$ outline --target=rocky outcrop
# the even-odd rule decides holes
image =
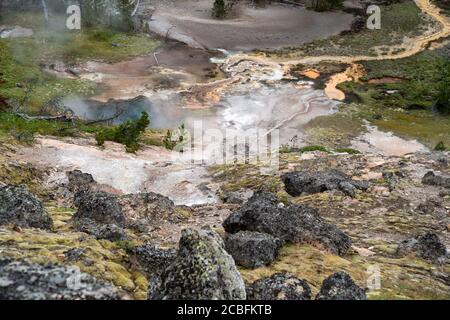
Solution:
[[[51,218],[44,208],[41,201],[35,196],[28,191],[27,187],[22,185],[20,186],[7,185],[0,188],[0,225],[7,224],[13,224],[21,227],[30,228],[51,229],[53,223]]]
[[[166,197],[155,193],[150,192],[146,193],[130,194],[117,197],[117,200],[128,221],[132,221],[145,220],[150,223],[161,219],[172,220],[176,219],[175,208],[173,201]]]
[[[283,244],[283,241],[268,234],[248,231],[241,231],[235,234],[229,234],[225,239],[225,245],[227,252],[231,254],[237,264],[247,268],[251,268],[252,269],[268,265],[274,261],[278,255],[278,253]]]
[[[233,259],[225,250],[223,242],[219,235],[211,230],[204,230],[184,229],[182,233],[176,258],[164,271],[161,275],[161,283],[155,289],[150,286],[149,295],[149,299],[164,300],[227,300],[246,299],[245,287],[244,283],[236,267]]]
[[[100,240],[102,239],[112,241],[122,241],[130,239],[127,234],[125,229],[115,224],[105,224],[99,223],[90,219],[78,219],[73,221],[73,227],[77,230],[91,235]]]
[[[258,192],[246,203],[237,211],[233,213],[224,221],[223,226],[228,233],[236,233],[240,231],[253,231],[266,233],[279,238],[282,240],[297,243],[310,243],[315,244],[331,252],[339,255],[343,255],[347,252],[351,245],[351,239],[343,232],[335,226],[326,222],[321,218],[316,210],[310,207],[301,205],[290,204],[286,206],[278,206],[276,195],[266,192]]]
[[[426,173],[422,179],[422,183],[426,185],[439,186],[439,187],[450,188],[450,177],[443,176],[439,175],[437,175],[432,171],[430,171]]]
[[[438,219],[442,220],[447,218],[448,214],[448,211],[444,205],[444,202],[442,198],[438,197],[430,197],[423,202],[418,205],[416,209],[419,214],[427,214],[432,215]]]
[[[303,193],[318,193],[331,190],[339,190],[349,196],[354,197],[357,189],[364,190],[368,189],[368,183],[361,181],[356,181],[352,179],[345,174],[337,170],[328,170],[330,171],[317,172],[313,173],[309,172],[294,172],[286,173],[281,177],[287,193],[293,196],[299,196]]]
[[[222,197],[222,198],[225,203],[236,204],[242,204],[248,200],[252,195],[253,197],[253,191],[249,189],[245,189],[243,190],[226,192]]]
[[[147,232],[150,225],[154,222],[167,220],[172,221],[177,219],[174,203],[166,197],[153,193],[147,193],[123,195],[117,195],[102,191],[97,191],[90,189],[85,189],[76,193],[74,199],[74,203],[78,208],[72,219],[74,227],[78,230],[84,232],[94,235],[99,239],[126,239],[124,228],[129,228],[137,230],[139,232]],[[84,175],[80,176],[77,172],[78,179],[89,181],[89,177]]]
[[[422,235],[404,240],[405,241],[401,242],[397,249],[397,254],[400,256],[404,256],[410,254],[415,254],[420,257],[431,262],[442,262],[446,260],[447,256],[447,251],[446,247],[435,233],[428,232]]]
[[[83,173],[82,171],[78,170],[74,170],[72,171],[66,172],[67,177],[68,179],[68,183],[67,187],[71,192],[76,193],[80,191],[85,191],[89,190],[92,186],[96,184],[96,183],[92,175],[87,173]]]
[[[117,289],[111,285],[100,281],[90,275],[81,272],[77,267],[53,265],[43,265],[35,264],[24,261],[16,261],[8,259],[0,259],[0,300],[116,300],[121,298]]]
[[[162,282],[161,275],[167,269],[170,264],[174,262],[178,252],[174,248],[169,249],[165,249],[153,244],[145,244],[145,245],[134,247],[128,250],[128,253],[131,261],[136,268],[142,270],[146,275],[149,282],[149,287],[148,289],[149,295],[152,294],[148,299],[153,299],[153,294],[160,291]]]
[[[311,300],[311,290],[309,285],[305,280],[299,279],[288,273],[277,273],[270,277],[259,279],[247,287],[247,298],[250,300]]]
[[[97,223],[108,224],[115,224],[119,226],[125,226],[125,217],[120,206],[118,205],[117,196],[104,192],[95,192],[81,191],[76,194],[74,203],[78,208],[77,212],[74,214],[73,219],[76,220],[88,219]]]
[[[365,290],[356,285],[350,276],[345,272],[341,271],[334,274],[330,276],[324,280],[320,292],[316,295],[316,300],[367,300]]]

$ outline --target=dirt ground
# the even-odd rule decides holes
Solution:
[[[149,1],[156,9],[149,24],[150,30],[164,36],[168,35],[172,38],[185,42],[192,46],[213,49],[239,50],[266,49],[273,49],[281,47],[297,45],[317,39],[340,33],[340,32],[349,28],[353,19],[352,15],[341,12],[333,12],[319,13],[300,7],[294,7],[289,5],[275,4],[269,5],[263,8],[253,8],[244,3],[235,9],[235,14],[226,19],[220,20],[211,18],[211,9],[213,5],[213,0],[196,0],[180,1],[174,0],[172,1]]]

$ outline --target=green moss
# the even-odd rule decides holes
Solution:
[[[438,278],[430,276],[430,272],[438,271],[436,267],[416,258],[409,257],[401,258],[389,258],[377,256],[363,257],[356,254],[349,254],[344,257],[340,257],[317,249],[309,245],[296,245],[292,244],[283,246],[280,252],[279,257],[271,266],[254,270],[240,269],[241,274],[246,282],[252,282],[260,278],[268,276],[278,272],[288,272],[308,281],[312,288],[313,296],[318,292],[325,278],[338,271],[346,271],[353,278],[357,285],[366,288],[369,275],[367,267],[378,266],[381,273],[381,289],[374,291],[368,290],[368,299],[449,299],[448,287]]]
[[[362,153],[358,150],[351,148],[339,148],[333,151],[340,153],[356,154],[360,154]]]
[[[324,152],[328,152],[328,151],[324,146],[316,145],[310,145],[312,146],[307,146],[300,148],[299,152],[301,153],[310,152],[319,151]]]
[[[145,299],[147,289],[146,280],[142,274],[130,267],[128,255],[124,249],[118,247],[117,244],[104,240],[97,240],[82,233],[74,232],[70,230],[58,230],[58,234],[41,230],[24,229],[19,232],[6,228],[0,228],[0,248],[2,255],[19,259],[27,259],[34,262],[43,264],[52,263],[65,263],[77,265],[82,271],[90,274],[102,280],[109,281],[138,299]],[[74,248],[79,248],[84,249],[83,258],[78,261],[67,261],[64,252]],[[66,210],[63,208],[54,208],[49,210],[54,218],[57,211]],[[84,263],[88,260],[94,263]]]

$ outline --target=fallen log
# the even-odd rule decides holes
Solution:
[[[74,120],[74,118],[66,115],[52,116],[30,116],[26,114],[20,113],[13,113],[23,119],[28,121],[37,120],[51,120],[69,122],[73,122]]]

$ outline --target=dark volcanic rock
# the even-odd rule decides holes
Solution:
[[[357,189],[364,190],[368,189],[368,184],[365,182],[353,180],[345,174],[337,170],[329,170],[329,171],[310,173],[312,172],[292,172],[284,174],[282,177],[285,187],[287,193],[293,196],[299,196],[303,193],[318,193],[330,190],[339,190],[352,197],[354,197]]]
[[[98,239],[103,239],[111,241],[124,241],[129,239],[129,238],[124,229],[116,225],[112,224],[107,224],[99,227],[97,231],[92,233]]]
[[[309,285],[305,280],[299,279],[288,273],[278,273],[267,278],[259,279],[247,287],[247,298],[250,300],[311,300],[311,290]]]
[[[444,245],[436,234],[429,232],[419,236],[408,239],[401,242],[397,250],[397,254],[401,256],[407,255],[411,253],[415,253],[420,257],[426,260],[433,262],[438,262],[446,260],[447,252],[446,246]]]
[[[125,217],[117,200],[117,196],[102,191],[98,192],[80,191],[75,196],[75,205],[78,207],[78,211],[73,215],[73,220],[88,219],[98,223],[109,224],[115,224],[122,227],[125,225]]]
[[[345,272],[341,271],[334,274],[330,276],[324,280],[320,292],[316,295],[316,300],[367,300],[365,290],[356,285],[350,276]]]
[[[78,268],[69,266],[49,265],[44,265],[34,264],[22,261],[15,261],[8,259],[0,259],[0,300],[102,300],[121,299],[117,289],[111,285],[100,281],[93,277],[85,273],[80,272]]]
[[[150,222],[162,219],[171,221],[176,219],[175,208],[173,201],[166,197],[155,193],[151,192],[147,193],[129,194],[118,197],[118,202],[121,207],[124,214],[128,221],[143,219]]]
[[[138,268],[144,271],[149,281],[149,294],[152,294],[156,292],[160,292],[162,281],[161,276],[164,271],[168,268],[170,264],[174,262],[178,252],[174,249],[164,249],[152,244],[147,244],[145,245],[135,247],[128,250],[131,262]],[[149,296],[149,299],[153,299],[153,296]]]
[[[78,170],[74,170],[66,173],[69,182],[68,185],[68,189],[73,192],[75,193],[81,191],[86,191],[90,189],[96,183],[92,175],[87,173],[83,173],[82,171]]]
[[[222,198],[225,203],[236,204],[242,204],[248,200],[253,195],[253,191],[250,189],[246,189],[242,190],[236,191],[231,191],[224,194]]]
[[[347,252],[351,245],[351,239],[343,232],[335,226],[326,222],[321,218],[316,210],[311,207],[291,204],[285,207],[279,207],[277,203],[277,199],[275,195],[265,192],[258,192],[246,203],[237,211],[233,213],[224,221],[223,225],[226,231],[230,233],[236,233],[240,231],[253,231],[265,233],[272,235],[286,241],[297,243],[309,243],[316,244],[336,254],[343,255]]]
[[[97,239],[102,239],[112,241],[119,241],[128,240],[129,238],[126,233],[125,229],[114,224],[106,224],[98,223],[89,219],[80,219],[74,221],[74,226],[76,230],[92,235]]]
[[[51,218],[44,208],[40,200],[28,191],[27,186],[17,186],[7,185],[0,188],[0,225],[7,224],[13,224],[27,228],[27,227],[45,229],[51,229],[53,223]]]
[[[137,246],[127,250],[133,263],[139,267],[149,276],[156,274],[161,274],[175,259],[177,255],[177,251],[173,248],[169,249],[163,249],[156,245],[152,244],[146,244],[141,246]]]
[[[448,188],[450,188],[450,177],[446,177],[438,175],[437,175],[432,171],[430,171],[426,173],[422,179],[422,183],[428,185],[438,186]]]
[[[278,255],[278,253],[283,244],[283,241],[268,234],[248,231],[241,231],[235,234],[229,234],[225,239],[225,245],[227,252],[231,254],[237,264],[249,268],[256,268],[268,265],[274,261]]]
[[[149,292],[149,299],[165,300],[233,300],[246,298],[245,287],[244,283],[235,265],[233,258],[225,251],[223,242],[219,235],[211,230],[201,230],[183,229],[179,245],[179,250],[176,258],[166,269],[161,276],[161,283],[156,287],[157,289]]]
[[[448,211],[445,207],[443,201],[443,199],[438,197],[430,197],[423,202],[419,204],[417,208],[417,212],[423,214],[429,214],[434,216],[439,219],[445,219],[448,215]]]
[[[155,193],[146,193],[122,195],[117,195],[102,191],[97,191],[91,189],[78,191],[75,195],[74,203],[78,208],[72,219],[77,230],[95,235],[98,238],[106,239],[123,238],[120,234],[125,232],[119,228],[131,228],[143,233],[148,231],[148,226],[155,222],[162,221],[174,221],[179,219],[176,213],[176,207],[172,201],[166,197]],[[109,227],[101,228],[105,223]]]

